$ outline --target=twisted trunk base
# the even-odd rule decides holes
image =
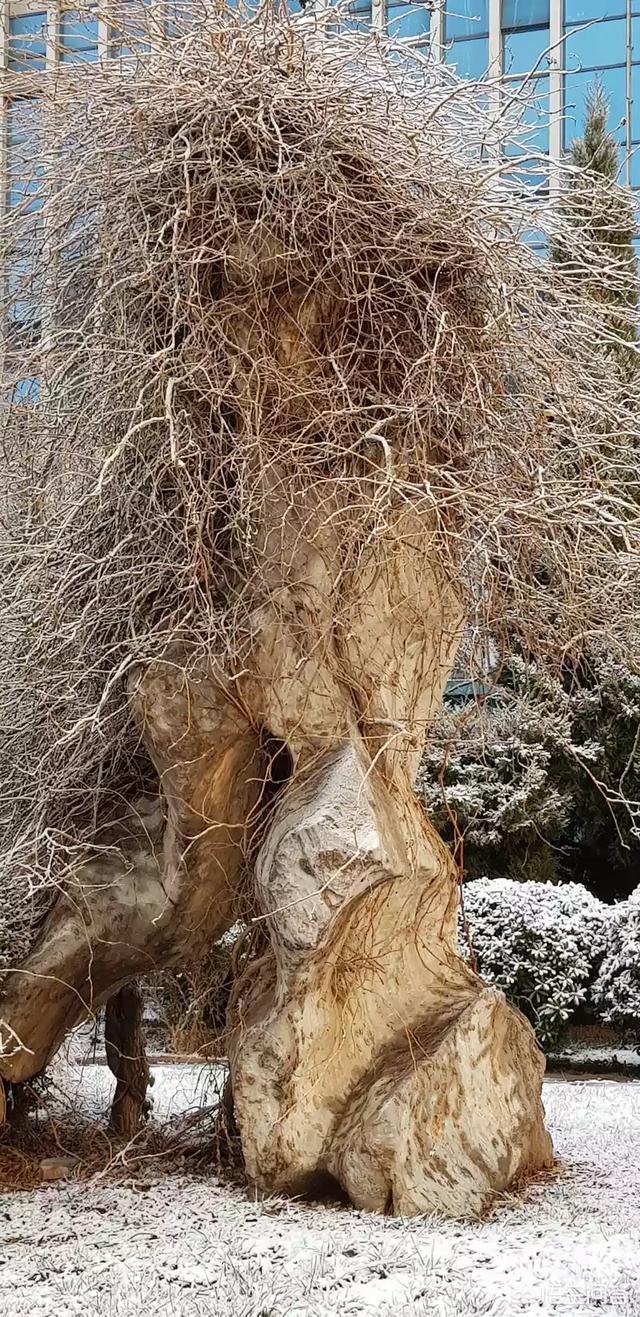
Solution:
[[[240,912],[261,918],[269,948],[235,985],[230,1012],[230,1071],[234,1110],[249,1179],[267,1192],[309,1193],[332,1176],[358,1207],[382,1211],[476,1216],[506,1187],[550,1164],[553,1155],[541,1104],[542,1059],[528,1022],[474,974],[456,949],[458,883],[453,861],[419,806],[412,789],[424,730],[435,713],[460,635],[461,617],[455,590],[439,570],[421,518],[387,512],[385,538],[375,526],[347,572],[338,525],[309,498],[301,510],[273,490],[271,525],[264,528],[265,594],[254,616],[251,660],[235,680],[214,680],[211,671],[185,673],[177,660],[149,665],[130,694],[159,782],[158,818],[145,817],[138,801],[100,842],[109,848],[83,866],[59,898],[30,957],[11,973],[0,1007],[0,1073],[16,1081],[37,1073],[82,1014],[124,989],[110,1006],[109,1044],[118,1090],[113,1119],[128,1132],[139,1121],[144,1069],[137,1043],[124,1037],[120,1010],[136,1004],[126,984],[146,970],[195,961]],[[273,797],[266,745],[284,746],[291,779]]]
[[[457,954],[455,931],[457,896],[451,860],[410,795],[399,802],[380,789],[376,797],[352,749],[329,755],[285,795],[258,861],[257,884],[270,929],[273,952],[269,973],[248,974],[236,993],[230,1061],[236,1114],[249,1178],[264,1191],[309,1194],[331,1174],[358,1208],[409,1215],[432,1212],[468,1217],[482,1213],[496,1193],[553,1162],[540,1096],[544,1062],[528,1022],[496,991],[485,986]],[[386,849],[381,838],[398,835],[400,819],[408,846],[404,865]],[[287,892],[305,893],[304,901],[287,901]]]

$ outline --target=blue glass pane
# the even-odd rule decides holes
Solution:
[[[120,26],[116,30],[116,35],[121,38],[126,36],[126,42],[118,47],[116,42],[116,53],[122,58],[131,57],[150,51],[149,38],[153,31],[158,37],[163,35],[162,21],[157,15],[147,16],[145,9],[151,5],[151,0],[121,0],[122,18]]]
[[[514,159],[512,168],[505,172],[505,177],[511,184],[516,186],[520,189],[527,189],[532,197],[537,201],[548,196],[549,180],[547,162],[542,159],[529,158],[525,156],[520,167],[516,168]]]
[[[79,11],[65,11],[62,16],[60,28],[60,59],[62,63],[71,62],[92,62],[98,59],[98,20],[84,15]]]
[[[444,34],[447,41],[457,37],[464,36],[474,37],[488,34],[488,0],[450,0],[450,7],[445,11],[444,20]]]
[[[503,43],[504,74],[520,74],[547,69],[549,64],[549,57],[543,53],[549,51],[550,39],[548,28],[514,32],[504,36]]]
[[[640,188],[640,146],[632,152],[630,159],[630,186],[633,188]]]
[[[16,382],[12,389],[11,394],[10,402],[14,404],[25,405],[34,405],[39,401],[41,389],[40,381],[36,378],[25,378]]]
[[[535,83],[506,84],[504,105],[517,140],[508,144],[505,149],[505,154],[509,156],[533,156],[549,153],[549,78],[536,79]],[[509,92],[520,91],[520,96],[509,99]]]
[[[533,250],[541,254],[547,251],[548,245],[548,238],[545,232],[537,228],[531,228],[523,232],[521,236],[521,241]]]
[[[489,58],[488,38],[483,38],[471,40],[465,40],[454,42],[450,50],[446,51],[446,59],[449,64],[455,65],[460,76],[474,80],[482,78],[487,73]]]
[[[489,63],[489,40],[485,37],[480,37],[476,41],[454,41],[451,49],[446,52],[446,63],[456,66],[458,74],[463,78],[479,79],[485,76]]]
[[[9,20],[8,69],[16,72],[44,68],[46,55],[46,38],[47,16],[45,12],[13,17]]]
[[[425,36],[429,33],[430,19],[430,14],[427,6],[402,3],[390,5],[388,13],[388,25],[389,35],[395,38],[405,38]]]
[[[564,81],[564,120],[563,129],[565,150],[569,148],[572,140],[582,134],[585,120],[585,100],[589,90],[593,88],[596,75],[591,71],[565,75]],[[626,138],[625,114],[626,110],[625,84],[626,73],[624,68],[605,69],[597,75],[597,79],[602,86],[609,100],[610,108],[608,126],[616,141],[624,143]]]
[[[626,19],[614,19],[597,23],[588,28],[570,30],[565,43],[565,64],[567,69],[582,68],[598,68],[610,65],[624,64],[626,56]]]
[[[341,12],[337,30],[344,31],[365,32],[370,29],[372,18],[371,0],[364,4],[361,0],[353,4],[345,11]],[[288,0],[288,5],[292,12],[303,12],[303,6],[299,4],[297,0]]]
[[[624,16],[626,12],[625,0],[565,0],[565,23],[583,22],[595,19],[599,20],[604,18]]]
[[[640,142],[640,65],[633,65],[631,71],[631,142]]]
[[[632,62],[640,62],[640,17],[632,18],[631,27],[632,31],[631,36],[631,54]]]
[[[550,5],[549,0],[503,0],[502,11],[502,29],[532,27],[549,25],[549,13]]]

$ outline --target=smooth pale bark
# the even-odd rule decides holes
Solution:
[[[422,730],[437,708],[459,634],[456,595],[434,568],[434,556],[405,513],[385,542],[363,556],[341,599],[339,633],[341,684],[331,695],[334,745],[323,747],[317,725],[335,666],[317,631],[317,608],[305,610],[306,589],[292,590],[277,619],[279,641],[268,649],[268,688],[281,696],[269,716],[279,735],[295,748],[296,773],[278,805],[256,863],[256,893],[270,933],[271,956],[255,970],[250,966],[234,997],[230,1059],[236,1115],[248,1174],[265,1191],[311,1193],[332,1175],[360,1208],[475,1216],[507,1185],[552,1163],[552,1149],[544,1124],[540,1090],[544,1063],[528,1022],[472,972],[457,951],[458,880],[453,860],[427,819],[412,789]],[[295,676],[305,665],[299,637],[321,672],[313,687],[319,700],[307,699]]]
[[[56,1052],[67,1032],[131,979],[154,969],[196,961],[235,918],[235,907],[251,839],[258,825],[266,759],[258,738],[213,679],[186,674],[174,663],[152,665],[132,684],[131,697],[159,778],[159,799],[151,808],[147,802],[136,801],[119,821],[101,832],[97,858],[79,868],[60,894],[29,957],[7,974],[7,985],[0,1001],[0,1032],[5,1054],[0,1051],[0,1074],[17,1082],[36,1075]]]
[[[288,471],[272,463],[253,472],[251,546],[256,571],[241,582],[244,611],[232,637],[239,661],[184,672],[185,655],[149,665],[131,686],[130,698],[158,778],[158,815],[144,820],[135,804],[60,895],[29,958],[11,973],[0,1006],[6,1044],[0,1074],[20,1081],[42,1069],[68,1030],[86,1013],[145,970],[197,961],[239,910],[258,917],[268,933],[269,950],[249,965],[232,992],[230,1066],[234,1110],[249,1179],[266,1191],[310,1192],[333,1176],[358,1206],[378,1210],[475,1215],[507,1186],[551,1163],[541,1101],[543,1061],[528,1023],[467,967],[455,944],[458,883],[454,863],[415,799],[413,784],[426,729],[436,713],[464,624],[457,585],[444,570],[428,491],[395,486],[391,446],[373,437],[354,462],[354,478],[293,491]],[[323,311],[308,297],[299,334],[292,332],[295,306],[273,327],[281,366],[308,375],[311,334],[323,332]],[[292,777],[275,798],[269,793],[266,745],[286,746]],[[251,318],[239,324],[237,388],[253,389]],[[253,399],[256,431],[283,433],[275,401]],[[261,459],[253,434],[246,446],[247,464]]]
[[[263,550],[272,572],[257,600],[243,672],[231,687],[205,673],[186,676],[178,662],[151,665],[132,685],[131,698],[159,779],[161,804],[152,819],[133,809],[54,907],[34,953],[10,980],[0,1013],[28,1048],[1,1062],[4,1075],[22,1079],[40,1070],[70,1026],[143,969],[195,960],[234,917],[252,848],[260,846],[244,898],[269,932],[269,952],[248,967],[232,996],[230,1066],[234,1108],[249,1180],[268,1191],[312,1192],[331,1175],[358,1206],[380,1210],[476,1215],[507,1185],[549,1164],[553,1156],[540,1102],[543,1061],[527,1021],[475,975],[459,955],[456,942],[457,874],[451,857],[427,819],[412,789],[425,726],[436,710],[461,630],[460,606],[420,520],[403,510],[354,562],[339,569],[341,545],[319,523],[318,509],[280,506],[275,486],[270,503],[274,529],[265,528]],[[293,771],[265,824],[268,737],[287,746]]]

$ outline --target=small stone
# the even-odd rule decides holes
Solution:
[[[78,1163],[78,1158],[71,1156],[58,1156],[43,1159],[40,1163],[40,1170],[42,1181],[49,1182],[63,1180],[69,1177],[75,1167]]]

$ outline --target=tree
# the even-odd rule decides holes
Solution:
[[[552,257],[567,276],[581,285],[583,291],[607,307],[611,337],[610,348],[625,381],[631,381],[638,369],[639,353],[637,347],[638,273],[633,241],[637,234],[635,201],[628,189],[617,182],[620,166],[618,146],[608,127],[609,103],[602,85],[596,80],[586,96],[586,120],[583,136],[573,141],[570,153],[571,168],[560,205],[560,211],[564,221],[562,237],[551,245]]]
[[[0,985],[0,1073],[18,1083],[45,1066],[69,1027],[145,972],[194,966],[236,920],[249,930],[233,959],[228,1018],[230,1091],[248,1180],[268,1191],[303,1193],[337,1181],[359,1208],[475,1215],[513,1182],[548,1165],[552,1154],[541,1102],[543,1063],[530,1026],[461,956],[457,942],[458,868],[413,791],[425,730],[432,725],[467,618],[481,607],[493,633],[500,618],[527,634],[543,669],[557,667],[584,634],[637,640],[640,563],[620,548],[621,516],[612,479],[629,459],[626,446],[596,444],[603,414],[614,437],[621,412],[618,374],[592,356],[608,331],[598,310],[514,238],[514,201],[479,154],[494,111],[446,70],[429,74],[352,35],[319,42],[315,30],[269,11],[249,24],[205,6],[201,38],[140,53],[144,77],[115,61],[89,80],[55,69],[43,238],[51,330],[39,349],[50,381],[32,448],[10,419],[3,450],[11,479],[0,575],[0,720],[6,805],[0,817],[0,888],[20,889],[27,931]],[[117,1073],[136,1123],[145,1079],[134,1002],[113,1001],[114,1067],[131,1037],[138,1070]],[[51,235],[68,233],[81,213],[97,230],[78,266],[51,263]],[[553,426],[543,423],[551,384],[559,399]],[[77,268],[84,297],[68,296]],[[9,237],[20,214],[0,219]]]

